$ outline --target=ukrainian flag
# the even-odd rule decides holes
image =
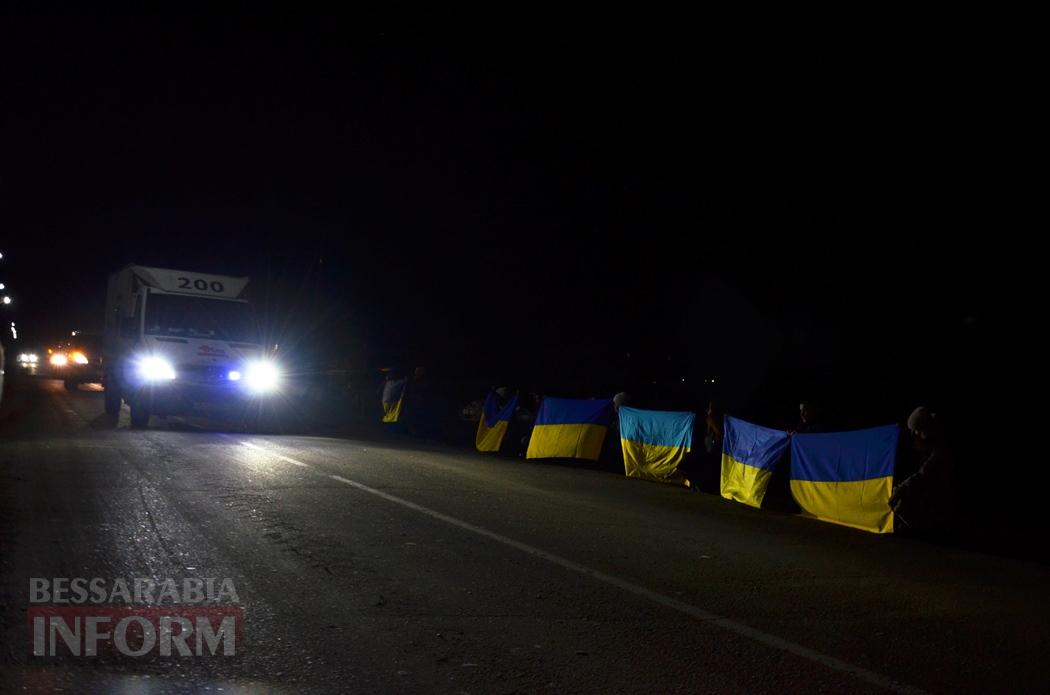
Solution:
[[[480,419],[476,437],[476,448],[481,452],[498,452],[509,425],[509,421],[513,415],[518,396],[516,394],[502,409],[498,409],[495,391],[491,391],[485,401]]]
[[[787,448],[790,439],[786,432],[758,426],[727,415],[724,421],[724,429],[721,480],[721,495],[725,498],[735,500],[754,507],[761,507],[774,467]]]
[[[382,396],[383,415],[382,422],[387,423],[397,423],[400,419],[402,408],[403,399],[407,384],[407,378],[393,380],[389,380],[385,383]]]
[[[690,412],[650,411],[621,406],[619,413],[620,433],[626,476],[689,486],[689,481],[679,472],[679,467],[692,448],[693,433],[696,415]]]
[[[899,431],[895,424],[866,430],[826,434],[802,434],[793,436],[791,446],[791,490],[804,515],[876,533],[893,533],[893,513],[889,506]]]
[[[613,400],[576,400],[553,398],[544,398],[539,409],[525,458],[580,458],[595,461],[599,459],[604,438],[613,413]]]

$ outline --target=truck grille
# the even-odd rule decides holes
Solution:
[[[229,367],[207,366],[186,366],[176,369],[179,380],[189,383],[215,385],[232,383],[228,380]]]

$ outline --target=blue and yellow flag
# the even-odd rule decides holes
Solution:
[[[400,420],[404,395],[406,389],[407,381],[406,377],[401,379],[389,380],[384,384],[382,399],[383,414],[382,422],[387,423],[396,423]]]
[[[721,495],[725,498],[735,500],[754,507],[761,507],[774,467],[787,448],[789,439],[786,432],[758,426],[727,415],[724,422],[723,451],[721,469]]]
[[[613,400],[575,400],[555,398],[544,398],[539,409],[525,458],[579,458],[598,461],[604,438],[613,414]]]
[[[513,415],[518,397],[516,394],[502,409],[498,408],[495,391],[490,391],[485,401],[482,411],[476,436],[476,448],[481,452],[498,452],[509,425],[509,421]]]
[[[889,506],[899,431],[895,425],[857,431],[823,434],[801,434],[793,436],[791,446],[791,490],[804,515],[876,533],[893,533],[893,513]]]
[[[696,414],[691,412],[654,411],[638,409],[622,406],[619,411],[620,433],[626,476],[688,486],[689,482],[679,470],[680,465],[691,450]]]

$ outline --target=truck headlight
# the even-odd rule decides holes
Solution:
[[[142,359],[138,364],[138,373],[141,378],[146,381],[164,381],[176,379],[176,374],[173,367],[170,362],[160,357],[151,356]]]
[[[251,391],[258,393],[263,393],[276,390],[280,381],[280,371],[274,363],[262,360],[258,360],[247,364],[244,371],[243,380]]]
[[[58,367],[65,366],[68,362],[66,355],[62,353],[53,353],[49,359],[50,364]]]
[[[77,364],[88,364],[90,360],[81,352],[77,351],[72,353],[72,360]]]

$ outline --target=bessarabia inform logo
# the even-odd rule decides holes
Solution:
[[[115,653],[129,657],[160,656],[234,656],[242,639],[243,612],[232,578],[195,578],[154,580],[149,578],[109,579],[97,578],[30,578],[28,624],[33,656],[96,656]]]

